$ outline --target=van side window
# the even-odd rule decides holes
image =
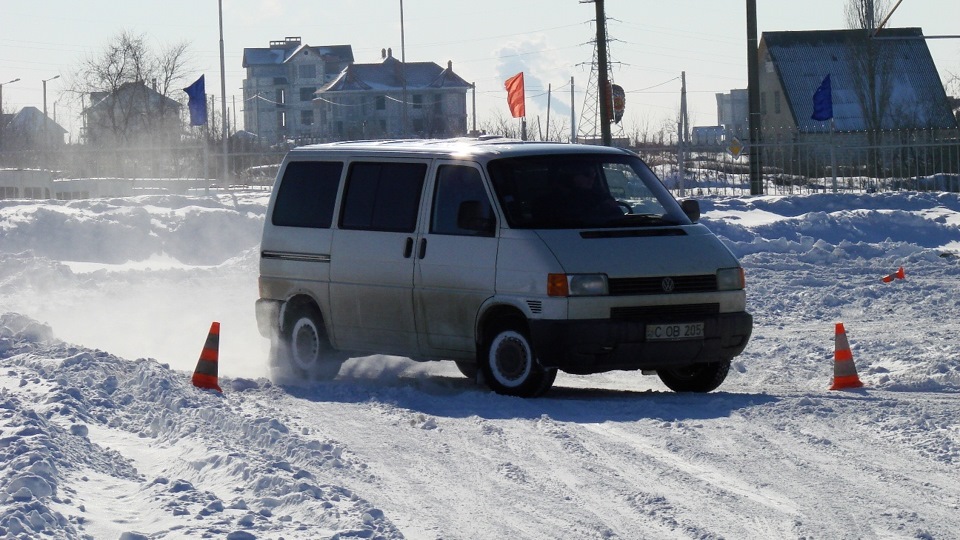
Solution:
[[[493,236],[495,232],[495,221],[492,206],[486,193],[478,170],[472,167],[445,165],[438,169],[430,231],[435,234],[478,236]]]
[[[277,195],[272,219],[273,225],[280,226],[315,228],[329,228],[331,224],[337,191],[343,166],[343,162],[316,162],[294,161],[287,164]]]
[[[340,227],[344,229],[353,229],[398,232],[414,232],[416,225],[422,188],[427,167],[426,163],[370,163],[361,162],[350,165],[341,212]]]

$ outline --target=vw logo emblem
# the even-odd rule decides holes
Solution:
[[[664,277],[661,283],[662,290],[667,293],[673,292],[675,284],[671,277]]]

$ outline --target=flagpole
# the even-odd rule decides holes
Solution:
[[[219,16],[219,30],[220,38],[219,42],[220,50],[220,64],[221,86],[222,110],[222,140],[223,162],[223,176],[224,188],[229,184],[229,168],[227,116],[225,88],[224,42],[223,37],[223,27],[222,0],[218,0]]]
[[[832,181],[833,191],[835,194],[838,190],[838,186],[836,168],[835,145],[834,139],[835,127],[834,118],[830,117],[830,151],[831,159]]]

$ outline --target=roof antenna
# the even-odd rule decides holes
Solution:
[[[898,0],[896,4],[887,15],[879,25],[875,29],[872,37],[876,37],[879,32],[885,25],[896,10],[902,2],[904,0]]]

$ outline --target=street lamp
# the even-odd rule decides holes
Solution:
[[[48,117],[47,116],[47,101],[46,82],[56,79],[60,77],[59,74],[55,76],[48,79],[42,79],[43,87],[43,113],[44,117],[43,124],[43,142],[44,146],[49,145],[49,138],[47,132]]]
[[[14,83],[21,80],[18,78],[0,84],[0,150],[1,152],[3,147],[2,142],[2,136],[5,126],[2,115],[3,115],[3,109],[2,90],[4,85]]]

